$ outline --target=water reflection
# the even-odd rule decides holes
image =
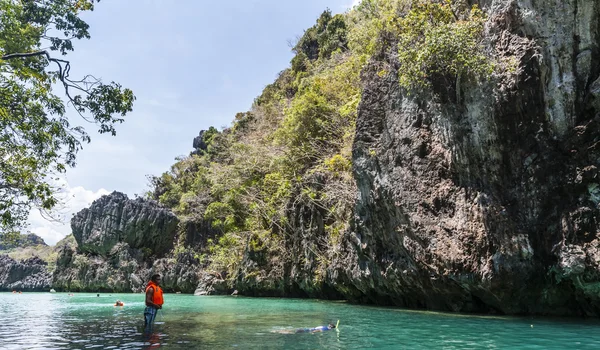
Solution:
[[[161,338],[161,334],[153,329],[155,327],[149,326],[144,330],[143,335],[144,349],[156,349],[160,348],[162,340]]]

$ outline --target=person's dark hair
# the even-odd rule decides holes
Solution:
[[[334,328],[335,328],[337,327],[333,324],[331,323],[330,322],[329,327],[333,329]]]
[[[151,281],[156,282],[156,281],[160,276],[160,274],[154,274],[153,276],[152,274]]]

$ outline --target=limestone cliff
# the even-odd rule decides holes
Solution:
[[[0,291],[45,291],[50,289],[51,275],[47,270],[47,263],[38,258],[32,258],[19,262],[7,256],[0,255]]]
[[[173,254],[170,250],[174,243],[178,220],[171,212],[161,207],[155,202],[138,198],[130,201],[123,193],[114,192],[97,200],[88,208],[76,214],[71,221],[72,230],[77,245],[66,245],[60,249],[52,284],[56,290],[81,291],[102,291],[121,292],[142,291],[150,275],[154,273],[162,273],[164,289],[171,291],[194,292],[197,282],[197,264],[193,256],[188,253]]]
[[[383,52],[363,73],[364,91],[360,105],[353,151],[354,170],[360,196],[356,206],[356,218],[344,258],[337,262],[334,274],[346,295],[355,300],[443,310],[516,313],[600,315],[600,171],[600,133],[600,1],[481,1],[489,16],[487,32],[490,47],[518,58],[520,68],[511,79],[493,79],[488,84],[461,86],[457,92],[458,98],[445,99],[433,89],[429,93],[408,95],[400,88],[395,71],[398,67],[392,51]],[[391,72],[382,77],[379,72],[382,66]]]
[[[71,220],[71,227],[78,246],[82,252],[103,255],[108,254],[117,243],[124,243],[133,248],[140,249],[145,248],[151,250],[150,254],[163,255],[173,246],[174,237],[178,222],[177,218],[169,211],[161,208],[154,202],[138,198],[130,201],[125,194],[114,192],[112,194],[102,197],[94,202],[91,206],[78,212]]]
[[[41,246],[47,246],[44,240],[40,237],[34,234],[21,234],[13,239],[8,240],[8,242],[0,242],[0,251],[13,249],[18,248],[23,248]]]
[[[200,224],[208,211],[225,232],[223,242],[213,246],[216,276],[203,278],[201,293],[225,291],[221,282],[245,295],[344,298],[359,302],[442,310],[523,314],[600,315],[600,162],[600,1],[570,0],[566,1],[484,0],[435,3],[441,6],[478,5],[484,11],[483,50],[497,65],[486,77],[467,79],[455,74],[440,80],[440,69],[418,76],[428,81],[417,90],[407,91],[401,81],[402,69],[400,36],[394,16],[408,16],[405,7],[387,15],[373,27],[392,26],[391,32],[382,31],[373,45],[378,48],[361,69],[361,93],[352,148],[353,182],[342,180],[343,166],[331,171],[334,159],[343,160],[343,151],[330,159],[324,147],[310,155],[326,166],[312,165],[310,160],[294,169],[283,210],[264,207],[280,219],[263,218],[264,230],[245,230],[244,210],[257,206],[256,202],[236,202],[237,197],[212,197],[211,187],[200,197],[191,192],[182,197],[180,189],[156,192],[167,202],[171,201]],[[349,62],[343,53],[324,63],[311,60],[310,54],[325,48],[310,34],[328,26],[326,12],[295,48],[297,54],[291,69],[265,90],[249,117],[240,115],[230,133],[211,140],[211,150],[219,146],[225,151],[213,151],[213,158],[190,158],[177,164],[178,173],[165,176],[161,189],[174,182],[193,183],[179,174],[194,173],[224,173],[226,167],[235,162],[235,154],[226,150],[233,144],[238,150],[253,149],[248,139],[272,142],[265,130],[282,117],[296,135],[315,125],[326,125],[336,106],[325,104],[326,93],[321,100],[302,97],[302,90],[311,84],[309,76]],[[260,177],[247,179],[241,173],[224,184],[214,180],[224,178],[198,176],[195,183],[209,183],[261,199]],[[248,153],[253,162],[236,161],[238,165],[265,176],[282,175]],[[317,131],[290,147],[300,147],[300,154],[322,141]],[[372,16],[381,15],[390,1],[373,1],[362,10]],[[292,112],[278,110],[272,96],[285,96],[284,105],[298,108]],[[318,94],[335,73],[311,86]],[[455,55],[458,47],[448,44],[442,54]],[[443,43],[432,41],[430,50],[441,50]],[[411,2],[417,10],[426,8],[425,2]],[[238,181],[244,184],[232,189],[226,185]],[[339,225],[349,216],[350,228]],[[348,23],[362,17],[350,13]],[[208,205],[196,207],[190,198]],[[300,122],[292,120],[295,114],[304,117]],[[268,154],[268,145],[257,149]],[[221,287],[210,289],[211,280]],[[434,39],[449,40],[441,34]],[[448,17],[460,20],[454,12]],[[297,86],[288,81],[303,81]]]

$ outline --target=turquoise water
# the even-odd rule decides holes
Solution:
[[[196,297],[189,295],[165,295],[164,311],[160,311],[153,331],[147,335],[143,330],[143,294],[84,294],[76,294],[71,297],[63,293],[28,293],[22,294],[0,293],[0,349],[157,349],[359,349],[600,349],[600,322],[596,321],[467,316],[463,315],[407,311],[398,309],[350,305],[346,303],[287,299],[258,299],[238,297]],[[318,326],[340,319],[340,330],[312,334],[281,334],[276,332]],[[126,303],[123,308],[112,306],[118,298]]]

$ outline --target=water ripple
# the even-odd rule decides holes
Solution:
[[[600,349],[599,323],[595,321],[465,316],[452,314],[413,312],[403,310],[349,305],[342,303],[302,300],[237,298],[233,297],[197,297],[182,295],[166,295],[166,307],[159,312],[154,332],[146,333],[143,329],[143,294],[113,295],[77,294],[71,298],[66,294],[33,293],[19,295],[0,293],[0,349],[152,349],[159,346],[171,349],[209,348],[313,349],[318,348],[335,349]],[[316,326],[341,319],[340,330],[314,334],[282,334],[278,332]],[[124,301],[126,306],[122,308],[112,306],[116,298]]]

